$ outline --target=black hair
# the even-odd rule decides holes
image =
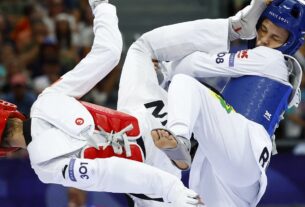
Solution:
[[[15,124],[13,119],[9,118],[7,121],[5,128],[2,135],[2,140],[0,144],[1,147],[10,147],[10,145],[8,141],[8,138],[11,137],[14,129]]]

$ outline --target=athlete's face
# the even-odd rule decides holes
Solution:
[[[262,21],[262,23],[257,32],[258,33],[257,35],[256,46],[265,46],[271,48],[277,48],[284,44],[287,40],[289,36],[289,32],[286,30],[272,23],[269,19],[266,19]]]

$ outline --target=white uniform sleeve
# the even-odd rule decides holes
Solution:
[[[50,183],[61,184],[65,186],[73,187],[88,191],[100,191],[120,193],[138,193],[151,194],[162,197],[167,201],[173,201],[177,191],[177,193],[182,189],[184,189],[182,182],[174,176],[151,166],[138,162],[120,158],[112,157],[113,158],[101,159],[93,159],[95,160],[72,158],[59,158],[43,164],[35,165],[33,167],[40,180],[45,183]]]
[[[182,59],[183,60],[176,61],[171,64],[170,75],[170,79],[176,74],[181,73],[189,75],[196,78],[209,77],[237,77],[245,75],[257,75],[270,78],[287,84],[288,78],[288,71],[285,62],[284,56],[279,51],[265,47],[258,47],[253,49],[249,50],[240,51],[236,53],[226,53],[210,54],[203,52],[196,52]]]
[[[95,10],[94,29],[95,36],[92,48],[88,55],[72,70],[61,77],[61,79],[50,87],[45,90],[44,93],[49,92],[53,92],[62,93],[69,96],[80,98],[90,90],[112,70],[118,63],[120,58],[122,47],[122,38],[118,26],[118,21],[116,13],[116,8],[110,4],[103,3],[97,6]]]
[[[146,103],[155,100],[163,100],[167,93],[160,87],[154,67],[151,59],[157,59],[160,61],[171,61],[180,59],[183,57],[196,51],[226,51],[228,46],[228,19],[221,19],[213,20],[205,19],[177,24],[161,27],[146,33],[129,48],[122,71],[120,82],[118,101],[118,110],[124,110],[128,107],[134,106],[138,106],[137,103]]]
[[[172,61],[180,59],[185,56],[196,51],[209,52],[217,52],[228,51],[229,48],[228,31],[229,26],[228,19],[206,19],[202,20],[199,20],[171,25],[158,28],[146,33],[141,37],[139,41],[143,41],[146,46],[150,52],[151,59],[156,59],[160,61]]]

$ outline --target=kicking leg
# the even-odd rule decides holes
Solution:
[[[169,89],[168,96],[168,123],[167,128],[169,132],[179,138],[182,137],[189,139],[194,131],[195,137],[199,143],[199,147],[206,157],[213,165],[215,172],[223,180],[235,186],[240,185],[246,186],[256,182],[260,174],[259,170],[253,170],[247,167],[244,163],[257,165],[252,152],[248,128],[249,122],[242,116],[234,111],[232,107],[226,104],[223,99],[191,77],[181,74],[174,77]],[[238,173],[236,172],[238,168]]]

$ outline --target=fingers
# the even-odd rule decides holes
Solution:
[[[195,192],[189,189],[186,190],[187,194],[187,197],[186,202],[190,204],[201,204],[202,202],[198,194]]]
[[[199,200],[196,198],[186,198],[186,203],[194,205],[199,204]]]
[[[199,197],[200,196],[195,196],[197,197],[189,197],[185,198],[185,204],[184,206],[194,207],[194,206],[198,207],[196,206],[204,206],[204,204]]]
[[[196,204],[196,206],[199,205],[201,206],[202,205],[203,207],[204,203],[198,194],[191,190],[189,190],[188,200],[186,201],[190,204],[194,204],[192,205]]]
[[[178,207],[197,207],[202,206],[203,203],[202,202],[198,194],[192,190],[189,189],[183,186],[182,188],[174,193],[175,197],[174,196],[173,206]]]
[[[198,194],[192,190],[191,190],[187,188],[185,188],[186,190],[185,191],[187,196],[190,197],[194,197],[192,198],[198,197]]]

